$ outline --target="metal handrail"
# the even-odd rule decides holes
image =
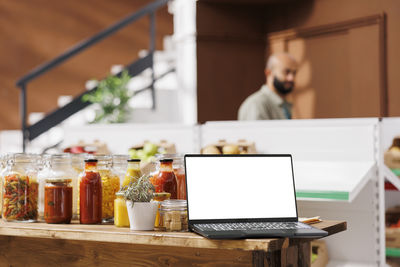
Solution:
[[[20,87],[24,84],[37,77],[60,64],[68,59],[109,36],[113,34],[117,31],[145,16],[155,11],[162,6],[168,3],[169,0],[158,0],[154,2],[149,4],[140,10],[130,15],[129,15],[113,25],[89,38],[79,43],[73,47],[52,60],[37,67],[21,78],[17,81],[16,85]]]
[[[155,49],[155,11],[169,2],[169,0],[157,0],[147,5],[138,11],[122,19],[104,30],[81,42],[52,60],[37,67],[19,79],[16,83],[17,87],[20,87],[21,92],[20,97],[20,107],[23,142],[23,151],[25,151],[26,143],[62,121],[69,116],[61,116],[55,120],[55,112],[51,113],[50,123],[46,124],[45,118],[38,123],[28,127],[26,122],[27,114],[27,94],[26,87],[29,82],[44,74],[67,60],[106,38],[112,35],[117,31],[145,16],[149,14],[150,20],[150,29],[149,33],[150,37],[149,51],[149,55],[151,55],[151,65],[148,66],[152,71],[152,81],[149,88],[152,92],[153,108],[154,110],[156,105],[155,98],[155,92],[154,87],[155,79],[154,74],[153,57]],[[79,110],[79,109],[74,112],[70,110],[69,115],[74,113]],[[30,138],[30,134],[34,129],[34,134]],[[76,105],[81,108],[86,105]]]

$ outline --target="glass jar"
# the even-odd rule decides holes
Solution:
[[[160,218],[160,210],[162,201],[169,200],[171,194],[166,192],[162,192],[164,193],[153,193],[154,196],[152,200],[158,204],[157,209],[156,217],[155,219],[154,230],[164,230],[162,226],[159,225],[162,224]]]
[[[128,165],[127,161],[129,158],[129,156],[127,155],[113,155],[112,158],[112,171],[119,177],[120,181],[120,185],[122,185],[127,171],[127,167]]]
[[[80,204],[80,224],[96,224],[102,222],[102,184],[101,177],[97,169],[97,159],[86,159],[84,171],[80,174],[79,178]]]
[[[75,174],[75,182],[73,179],[73,218],[76,219],[79,217],[79,211],[80,207],[79,198],[80,195],[79,190],[79,178],[78,180],[79,175],[83,172],[85,164],[84,160],[85,160],[88,154],[86,153],[81,153],[77,154],[70,154],[71,156],[71,161],[72,169],[74,170]]]
[[[70,224],[72,217],[73,197],[73,189],[71,183],[73,179],[60,177],[61,178],[50,178],[46,179],[46,184],[44,190],[44,218],[47,223],[52,223],[56,224],[59,223]]]
[[[129,159],[127,160],[128,164],[127,171],[123,182],[122,185],[122,187],[128,186],[131,182],[138,181],[136,180],[142,176],[142,174],[140,168],[140,164],[141,160],[139,159]]]
[[[3,177],[6,170],[8,155],[9,154],[2,154],[0,157],[0,200],[2,200],[3,192]],[[1,218],[2,210],[2,205],[0,205],[0,216]]]
[[[116,196],[115,194],[119,191],[120,187],[120,181],[118,176],[112,172],[111,168],[112,166],[112,155],[96,155],[95,157],[98,161],[98,170],[100,174],[102,183],[102,212],[103,222],[113,222],[114,214],[114,201]]]
[[[51,155],[49,154],[43,154],[41,158],[41,163],[42,167],[39,171],[37,175],[37,180],[39,185],[38,194],[38,212],[39,218],[40,220],[44,220],[44,194],[45,180],[50,177],[50,163]]]
[[[167,192],[171,194],[171,199],[177,199],[177,180],[175,175],[173,171],[173,160],[171,159],[161,159],[160,162],[160,169],[158,174],[157,175],[153,177],[152,182],[155,188],[155,193]]]
[[[122,192],[117,192],[116,194],[116,198],[114,201],[114,222],[115,226],[120,227],[128,227],[130,226],[128,214],[127,210],[126,201],[124,198],[124,193]]]
[[[166,200],[161,203],[160,212],[160,220],[159,225],[161,226],[158,228],[167,231],[172,231],[177,232],[188,231],[187,203],[187,200]]]
[[[36,163],[37,156],[29,154],[18,153],[10,155],[7,164],[7,168],[4,174],[3,181],[3,196],[2,200],[3,208],[3,219],[7,221],[24,221],[33,222],[37,220],[38,214],[38,187],[36,167]]]

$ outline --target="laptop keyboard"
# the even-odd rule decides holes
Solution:
[[[243,230],[263,230],[286,229],[293,229],[291,230],[300,229],[306,229],[313,228],[303,223],[293,222],[248,222],[244,223],[228,223],[206,224],[195,224],[195,226],[201,230],[206,231],[214,230],[215,231],[222,231]]]

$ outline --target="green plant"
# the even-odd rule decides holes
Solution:
[[[124,192],[124,198],[133,202],[149,202],[153,198],[153,194],[155,190],[153,184],[149,181],[150,175],[144,175],[135,181],[131,181],[128,186],[125,187],[120,190]]]
[[[90,123],[97,123],[101,122],[108,123],[118,123],[125,122],[127,113],[130,111],[128,104],[129,99],[133,96],[133,93],[128,90],[127,85],[131,77],[125,69],[119,77],[110,75],[105,79],[99,82],[97,88],[94,92],[87,94],[82,97],[82,101],[85,102],[97,103],[100,107],[100,109],[96,110],[96,114],[95,119]]]

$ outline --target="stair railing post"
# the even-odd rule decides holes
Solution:
[[[24,82],[22,85],[21,83],[20,100],[20,112],[21,120],[22,140],[22,150],[24,153],[26,149],[26,145],[28,137],[26,123],[27,108],[27,104],[26,99],[27,99],[26,94],[26,86]]]
[[[155,31],[156,33],[155,24],[155,11],[151,12],[149,16],[150,20],[150,37],[149,54],[150,52],[152,56],[151,71],[151,85],[152,105],[152,109],[155,110],[156,106],[155,88],[154,87],[155,81],[154,66],[154,62],[155,42]]]

